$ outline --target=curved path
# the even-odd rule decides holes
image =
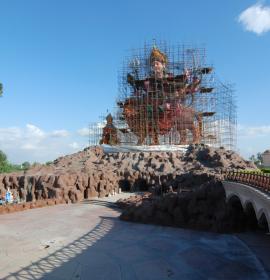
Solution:
[[[36,209],[0,216],[0,279],[49,279],[53,280],[68,279],[171,279],[269,279],[267,273],[262,264],[252,251],[238,237],[231,235],[224,235],[172,228],[123,222],[118,219],[119,213],[111,201],[120,198],[119,196],[103,200],[86,201],[80,204],[66,205],[58,205],[51,207]]]

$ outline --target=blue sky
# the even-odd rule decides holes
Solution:
[[[4,86],[4,96],[0,100],[0,149],[7,153],[10,160],[18,163],[25,160],[42,162],[53,159],[62,154],[74,152],[86,146],[88,140],[83,132],[89,122],[97,121],[100,115],[113,108],[117,92],[117,77],[123,58],[129,49],[142,47],[145,41],[150,41],[154,38],[165,40],[172,44],[183,42],[206,46],[209,62],[214,64],[218,77],[223,81],[233,83],[237,99],[239,132],[238,139],[238,149],[243,156],[247,157],[253,153],[260,152],[270,148],[270,89],[269,78],[270,52],[270,1],[258,2],[253,0],[239,1],[232,0],[222,1],[211,0],[169,1],[130,1],[42,0],[0,0],[0,81]]]

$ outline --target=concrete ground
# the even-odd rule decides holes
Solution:
[[[120,198],[120,195],[111,198],[91,200],[79,204],[59,205],[20,212],[0,216],[0,279],[49,279],[53,280],[68,279],[148,279],[269,279],[267,271],[269,267],[270,250],[270,237],[265,235],[261,238],[251,234],[231,235],[224,235],[151,225],[147,225],[124,222],[118,219],[119,213],[112,202]],[[127,195],[122,193],[121,197]]]

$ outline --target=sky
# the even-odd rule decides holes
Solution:
[[[171,0],[166,2],[158,0],[139,1],[123,0],[114,1],[66,0],[0,0],[0,81],[4,87],[4,93],[0,101],[0,150],[4,151],[11,162],[16,163],[27,161],[47,162],[65,154],[77,152],[88,145],[87,127],[90,122],[98,121],[100,116],[113,109],[118,92],[118,74],[127,51],[133,48],[139,48],[154,38],[167,41],[169,44],[188,43],[205,46],[207,50],[207,61],[214,65],[217,75],[221,81],[233,83],[237,102],[238,126],[237,150],[245,158],[270,148],[270,86],[269,79],[270,51],[270,0],[260,1],[248,0],[242,1],[228,0],[224,1],[208,0]]]

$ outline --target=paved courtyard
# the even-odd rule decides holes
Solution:
[[[50,279],[54,280],[81,279],[181,279],[268,279],[268,275],[261,262],[247,245],[234,235],[223,235],[172,228],[123,222],[118,219],[119,213],[112,202],[120,197],[116,196],[111,198],[88,201],[79,204],[61,205],[31,210],[0,216],[0,279]]]

